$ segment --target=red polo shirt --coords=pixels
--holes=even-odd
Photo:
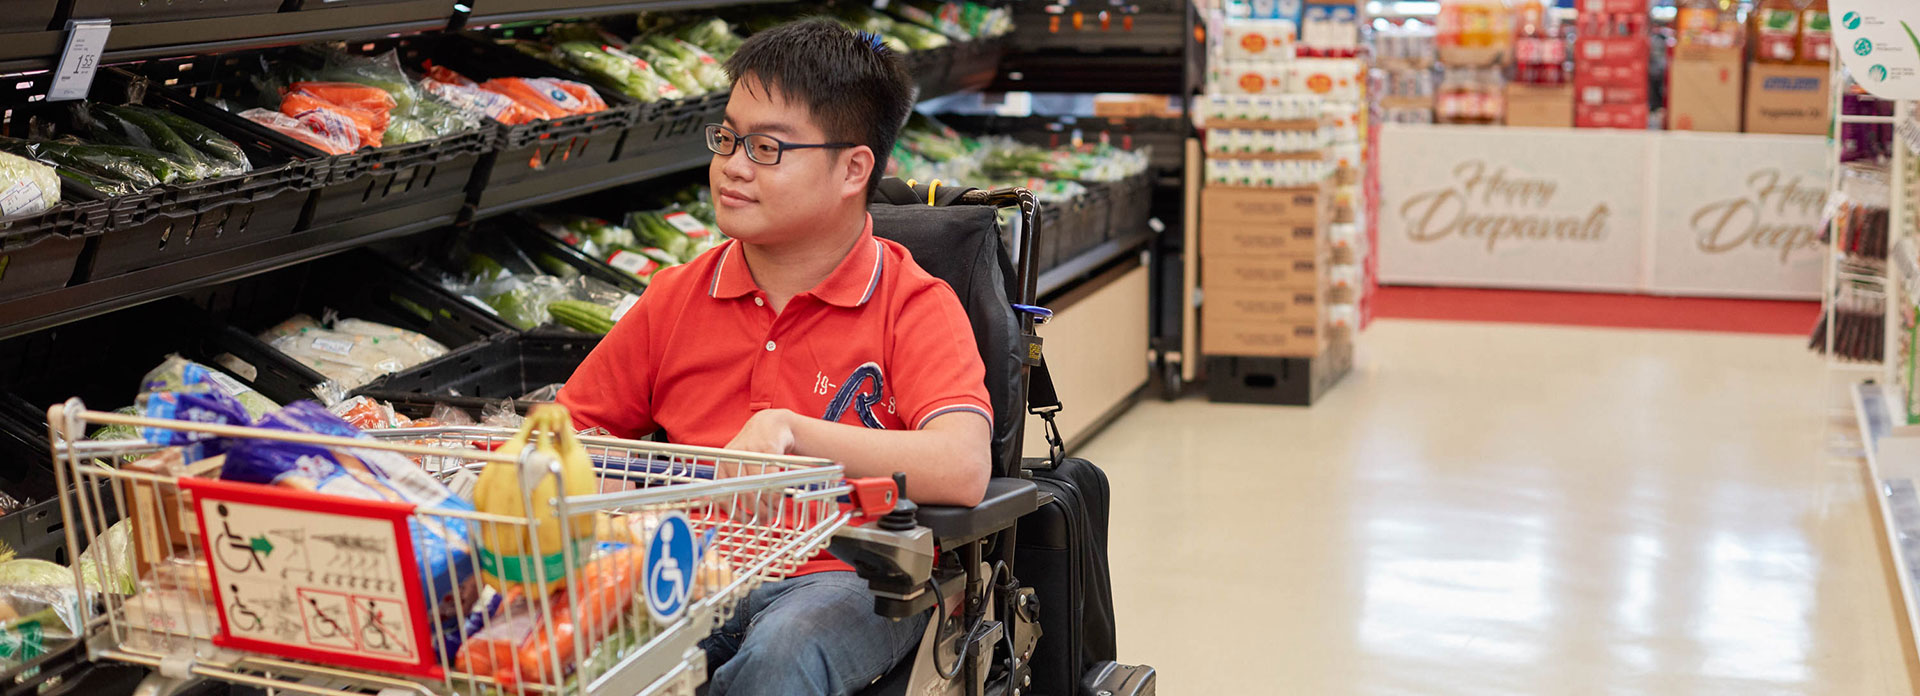
[[[983,368],[965,312],[950,286],[920,268],[902,245],[873,236],[870,215],[859,239],[834,271],[817,287],[796,296],[776,315],[752,278],[737,239],[715,248],[686,264],[657,272],[643,296],[579,367],[558,396],[580,428],[601,426],[617,437],[636,438],[660,429],[675,443],[725,447],[756,411],[780,407],[806,416],[871,428],[920,429],[937,415],[970,410],[991,420]],[[851,568],[823,555],[795,574]]]

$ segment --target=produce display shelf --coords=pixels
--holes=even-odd
[[[698,144],[683,155],[666,160],[627,160],[625,164],[638,164],[643,166],[613,172],[608,170],[620,168],[621,160],[607,165],[550,174],[536,182],[529,182],[528,187],[538,186],[545,190],[540,193],[523,197],[511,195],[511,185],[507,194],[488,195],[483,201],[499,200],[498,204],[481,206],[472,212],[470,219],[478,220],[573,198],[607,189],[666,176],[707,166],[713,157],[704,144]],[[653,166],[645,166],[648,161],[656,162]]]
[[[987,91],[1002,92],[1025,91],[1029,92],[1166,94],[1177,95],[1182,93],[1187,66],[1181,53],[1088,53],[1051,51],[1043,53],[1011,53],[1003,57],[1000,72]]]
[[[741,5],[761,5],[790,2],[795,0],[636,0],[625,2],[604,2],[596,0],[472,0],[470,13],[464,20],[464,26],[474,27],[532,21],[651,12],[717,8]]]
[[[99,63],[103,65],[166,57],[216,53],[300,43],[362,39],[445,29],[451,17],[451,6],[444,15],[422,16],[420,1],[407,1],[317,10],[114,25]],[[64,30],[7,34],[7,41],[0,42],[0,74],[53,68],[67,38]]]
[[[0,303],[0,339],[35,332],[65,323],[171,296],[182,292],[288,266],[382,240],[401,237],[451,223],[449,215],[399,223],[371,234],[354,224],[313,230],[207,255]]]
[[[1044,299],[1069,289],[1079,281],[1094,274],[1111,263],[1133,253],[1137,253],[1151,242],[1155,235],[1149,231],[1140,231],[1133,234],[1106,241],[1078,255],[1063,261],[1052,269],[1044,272],[1038,277],[1036,296]]]
[[[1881,385],[1871,381],[1855,385],[1852,397],[1873,492],[1874,507],[1880,526],[1877,536],[1895,577],[1905,621],[1904,627],[1909,639],[1920,634],[1920,571],[1920,548],[1909,545],[1920,545],[1920,495],[1916,491],[1916,480],[1920,480],[1920,469],[1915,469],[1913,456],[1920,448],[1910,444],[1914,439],[1913,429],[1893,426],[1890,405],[1899,401]],[[1882,450],[1893,446],[1902,450],[1889,458]],[[1908,654],[1909,661],[1920,656]]]

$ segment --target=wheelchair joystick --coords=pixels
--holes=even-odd
[[[912,531],[917,525],[917,505],[907,498],[906,489],[906,478],[904,472],[895,472],[892,476],[898,492],[898,499],[893,510],[880,519],[877,524],[880,529],[897,532]]]

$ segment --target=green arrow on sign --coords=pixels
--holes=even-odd
[[[270,556],[273,546],[270,541],[264,536],[256,536],[249,540],[250,547],[264,556]]]

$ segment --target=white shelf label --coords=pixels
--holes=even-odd
[[[68,25],[69,34],[47,96],[48,101],[82,100],[87,97],[111,30],[111,21],[107,19],[88,19],[84,20],[69,20]]]

